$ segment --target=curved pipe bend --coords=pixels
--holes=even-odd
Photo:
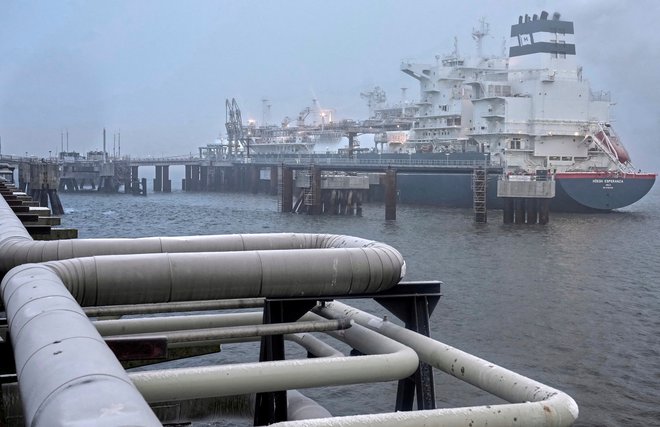
[[[390,272],[399,279],[405,275],[405,262],[397,250],[383,243],[350,236],[326,234],[284,233],[242,234],[199,236],[161,237],[135,238],[77,239],[53,241],[34,241],[4,198],[0,198],[0,221],[3,225],[0,230],[0,276],[6,273],[12,268],[22,264],[106,255],[152,254],[161,253],[235,252],[254,251],[324,249],[361,249],[365,252],[362,257],[373,263],[381,262],[385,265],[398,266],[399,272]]]
[[[329,427],[334,426],[351,427],[376,425],[397,427],[402,426],[425,426],[431,423],[452,426],[465,425],[467,419],[474,425],[502,426],[521,425],[551,426],[556,427],[573,425],[578,416],[579,410],[575,401],[568,395],[558,390],[437,341],[339,302],[333,301],[313,310],[327,318],[347,317],[368,328],[412,348],[418,355],[421,360],[447,373],[512,403],[508,404],[366,415],[319,419],[302,422],[287,422],[275,424],[281,426]]]

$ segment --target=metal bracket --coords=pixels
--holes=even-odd
[[[316,299],[265,299],[262,319],[264,324],[294,322],[316,305]],[[255,401],[255,411],[254,426],[268,425],[277,422],[287,421],[288,417],[287,410],[287,395],[286,390],[271,392],[257,393]],[[262,336],[259,361],[285,360],[285,356],[283,335]]]

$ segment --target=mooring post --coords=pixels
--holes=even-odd
[[[385,183],[385,220],[396,220],[396,194],[397,190],[396,185],[396,170],[389,167],[388,168],[385,173],[384,179]]]
[[[290,167],[281,166],[282,191],[281,194],[281,213],[288,213],[292,212],[293,208],[293,171]]]

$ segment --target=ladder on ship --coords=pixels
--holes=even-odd
[[[307,172],[309,181],[307,186],[305,188],[303,198],[303,203],[307,212],[313,214],[320,214],[321,207],[320,204],[321,191],[320,186],[320,182],[315,182],[315,175],[320,173],[314,165],[312,164]]]
[[[474,169],[472,179],[473,201],[473,206],[476,223],[487,223],[487,218],[486,193],[487,187],[487,169],[480,167]]]

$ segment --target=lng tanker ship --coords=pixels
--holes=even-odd
[[[480,29],[474,31],[478,55],[474,58],[462,58],[457,52],[428,64],[404,62],[401,66],[402,71],[418,80],[420,89],[419,108],[406,142],[388,145],[391,152],[445,153],[448,159],[458,158],[471,153],[482,153],[507,174],[535,176],[540,172],[554,176],[556,183],[556,196],[551,203],[553,210],[569,211],[612,210],[632,204],[647,194],[655,182],[656,174],[636,171],[626,150],[610,123],[610,93],[592,91],[581,67],[577,65],[573,22],[561,20],[557,12],[550,18],[545,10],[538,16],[520,16],[518,22],[511,27],[511,40],[508,57],[484,57],[481,53],[481,39],[489,32],[484,20]],[[398,183],[402,196],[409,202],[470,205],[471,201],[469,177],[412,175],[400,175]],[[492,205],[498,206],[492,188],[496,185],[489,185]],[[460,197],[455,193],[465,191],[466,197]]]
[[[633,204],[649,192],[656,179],[656,173],[643,173],[635,169],[628,153],[611,124],[610,111],[612,104],[609,93],[593,90],[577,64],[573,22],[562,20],[556,12],[551,18],[546,11],[537,16],[521,16],[511,28],[509,52],[499,57],[483,56],[481,42],[488,33],[488,27],[484,20],[472,34],[477,43],[477,56],[465,58],[459,55],[456,45],[453,53],[444,57],[438,56],[430,63],[402,62],[401,70],[419,82],[418,102],[387,106],[384,92],[380,88],[360,94],[369,100],[371,118],[361,122],[333,122],[330,115],[318,125],[308,126],[303,123],[309,109],[302,111],[295,127],[285,119],[281,127],[241,125],[239,113],[229,114],[227,131],[238,128],[242,137],[229,137],[254,156],[285,158],[307,156],[307,162],[321,162],[329,165],[336,159],[343,163],[347,152],[351,163],[396,167],[400,165],[420,166],[419,174],[409,167],[397,174],[398,200],[403,203],[441,205],[452,207],[471,207],[473,202],[472,179],[474,167],[488,167],[487,201],[488,207],[502,207],[497,195],[497,180],[554,179],[556,192],[549,205],[553,211],[608,211]],[[346,149],[336,151],[336,145],[347,136],[374,132],[374,148]],[[331,131],[332,145],[315,137]],[[422,165],[447,166],[429,173]]]

